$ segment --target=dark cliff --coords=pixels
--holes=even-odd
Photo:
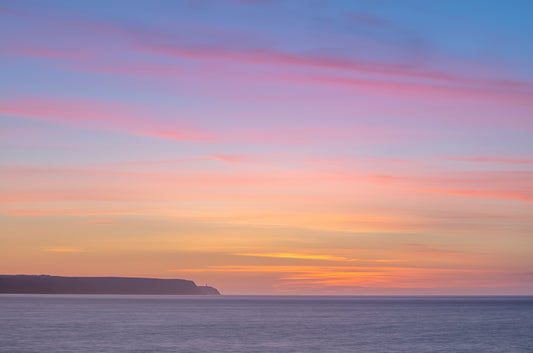
[[[163,294],[186,295],[219,295],[218,290],[212,287],[204,286],[198,286],[192,281],[180,279],[131,278],[127,277],[65,277],[42,275],[0,275],[0,293],[37,294]]]

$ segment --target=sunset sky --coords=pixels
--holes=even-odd
[[[182,278],[216,287],[223,294],[533,294],[533,1],[476,1],[192,0],[160,1],[0,0],[0,274],[43,274],[73,276],[112,276]]]

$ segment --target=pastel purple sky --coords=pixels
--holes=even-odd
[[[493,2],[473,1],[331,1],[231,0],[133,1],[1,0],[0,5],[0,244],[0,273],[185,278],[215,286],[224,294],[533,294],[533,25],[530,19],[533,4],[522,1]]]

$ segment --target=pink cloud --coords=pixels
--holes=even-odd
[[[443,189],[421,189],[421,191],[447,194],[476,197],[492,199],[501,200],[506,200],[528,202],[533,202],[533,192],[510,191],[502,190],[465,190]]]
[[[178,163],[191,162],[196,162],[210,160],[213,158],[206,156],[204,157],[196,157],[182,158],[162,160],[140,161],[119,162],[103,163],[94,164],[97,166],[126,166],[130,165],[132,166],[139,165],[145,165],[168,164]]]
[[[285,52],[269,48],[255,48],[245,47],[236,39],[243,34],[233,33],[225,38],[225,43],[231,44],[227,47],[186,44],[183,38],[154,30],[133,27],[129,28],[94,22],[81,21],[76,23],[69,23],[57,18],[58,26],[47,29],[53,34],[61,29],[62,24],[71,26],[94,39],[95,36],[105,36],[114,46],[121,45],[124,52],[130,50],[143,54],[150,54],[194,60],[221,63],[231,63],[263,65],[279,69],[296,68],[317,68],[312,74],[303,75],[296,72],[263,75],[263,79],[285,82],[341,87],[351,89],[355,88],[394,95],[427,96],[457,99],[476,98],[507,101],[523,105],[530,106],[533,85],[527,82],[468,77],[440,72],[424,72],[397,65],[377,65],[359,61],[346,57],[329,57]],[[85,60],[81,60],[74,66],[81,70],[111,73],[156,76],[161,78],[187,75],[185,71],[171,66],[148,62],[138,65],[121,62],[117,64],[110,63],[108,59],[114,60],[89,41],[84,54],[102,58],[105,64]],[[76,58],[83,59],[83,55],[73,50],[62,50],[38,47],[24,47],[12,44],[11,51],[22,55],[63,58]],[[233,75],[248,76],[245,68],[232,73]],[[363,77],[348,77],[340,71],[349,71],[349,75],[363,75]],[[202,80],[209,80],[208,75],[194,76]],[[197,28],[193,31],[202,32],[203,28]],[[336,70],[335,72],[318,70]],[[214,69],[208,68],[210,72]]]
[[[68,67],[74,70],[78,70],[88,72],[102,73],[116,75],[127,75],[142,76],[162,78],[170,78],[189,74],[191,73],[172,66],[164,66],[164,65],[138,61],[134,63],[129,63],[123,62],[119,64],[108,63],[106,64],[99,64],[83,62],[77,65],[72,65]]]
[[[263,159],[264,155],[252,154],[216,154],[211,157],[214,159],[233,164],[238,163],[251,163],[256,162],[261,159]]]
[[[468,91],[485,90],[505,91],[509,94],[513,93],[531,96],[533,89],[533,85],[528,82],[513,80],[472,77],[444,72],[424,71],[411,68],[404,65],[386,64],[374,64],[349,57],[337,57],[287,52],[268,47],[269,43],[241,31],[233,31],[222,28],[212,28],[205,26],[183,27],[188,31],[201,36],[215,36],[219,33],[223,32],[219,42],[225,43],[225,47],[217,45],[190,44],[190,37],[148,28],[129,26],[119,26],[107,23],[51,16],[47,20],[48,26],[41,29],[51,36],[64,36],[66,29],[87,37],[86,50],[100,57],[107,57],[102,51],[102,38],[113,47],[120,46],[123,51],[129,50],[143,54],[150,54],[196,60],[207,60],[219,62],[235,62],[243,64],[256,64],[276,67],[315,68],[319,69],[349,71],[356,74],[370,75],[379,81],[395,80],[414,81],[423,86],[427,85],[458,86]],[[55,57],[62,57],[66,54],[38,47],[22,47],[17,43],[11,43],[12,51],[32,56]],[[359,22],[376,25],[388,25],[388,21],[365,13],[356,13],[352,15]],[[317,77],[310,81],[333,84],[335,80]],[[138,68],[138,72],[149,72],[158,74],[157,65],[152,68]],[[123,70],[120,65],[115,65],[115,72]],[[38,19],[33,15],[26,15],[31,18]],[[258,47],[256,43],[262,43],[262,47]],[[255,47],[250,47],[250,43],[254,43]],[[135,72],[135,68],[130,68],[131,72]],[[99,70],[110,70],[102,67]]]
[[[350,173],[344,173],[340,179],[372,184],[389,188],[413,192],[436,193],[500,200],[506,200],[528,202],[533,202],[533,172],[527,172],[449,172],[438,175],[410,175],[403,170],[396,175],[373,174],[369,171],[364,171],[356,174]]]
[[[207,141],[213,139],[207,136],[209,135],[202,132],[188,130],[176,131],[161,130],[153,131],[143,131],[143,133],[149,136],[153,136],[162,138],[167,139],[179,140],[200,141]]]
[[[156,85],[158,89],[175,92],[177,82],[188,87],[189,93],[234,101],[249,101],[301,107],[312,106],[322,109],[327,109],[327,115],[337,111],[342,115],[352,112],[381,117],[395,115],[400,111],[416,120],[427,114],[427,106],[445,104],[447,109],[437,109],[431,112],[432,120],[474,125],[481,123],[485,125],[504,126],[508,128],[532,128],[532,120],[525,117],[533,108],[531,94],[525,91],[490,88],[484,86],[452,85],[434,81],[405,81],[392,80],[388,77],[357,77],[325,72],[303,73],[283,70],[267,73],[260,71],[247,70],[246,67],[236,67],[216,65],[194,66],[185,71],[170,65],[145,61],[131,64],[111,65],[84,63],[75,64],[72,69],[81,71],[98,72],[106,74],[133,75],[143,79],[151,79],[150,84]],[[250,140],[272,143],[287,140],[282,131],[249,131]],[[290,138],[296,143],[306,143],[306,136],[293,134]],[[390,107],[377,102],[384,98],[393,100]],[[502,119],[498,111],[513,115],[508,119]],[[409,100],[416,100],[418,104],[408,104]],[[458,103],[461,108],[455,112]],[[308,130],[307,137],[313,132]],[[398,99],[403,101],[398,106]],[[361,97],[367,97],[366,101]]]
[[[528,107],[533,106],[531,102],[532,93],[511,91],[481,87],[455,86],[437,83],[433,83],[409,81],[380,80],[345,77],[330,75],[324,75],[310,74],[306,75],[296,74],[284,74],[276,77],[280,80],[291,81],[296,83],[333,86],[347,89],[358,90],[362,93],[369,94],[385,94],[396,97],[401,97],[405,96],[419,99],[424,98],[434,98],[449,100],[463,100],[474,99],[503,101]]]
[[[26,96],[0,100],[0,114],[14,116],[29,119],[73,126],[83,128],[95,129],[120,132],[133,135],[154,137],[168,139],[195,141],[204,141],[212,139],[211,135],[205,131],[179,126],[174,127],[158,122],[152,118],[154,114],[144,107],[130,104],[113,103],[99,100],[77,99],[61,99]],[[162,130],[152,130],[159,125]],[[145,118],[150,115],[151,119]]]
[[[512,89],[521,89],[529,91],[533,90],[533,86],[526,82],[507,80],[499,80],[476,78],[471,78],[435,72],[421,72],[393,66],[374,65],[349,59],[322,57],[287,53],[269,49],[235,48],[231,49],[217,47],[195,46],[186,46],[164,44],[144,43],[136,45],[136,49],[140,52],[198,60],[213,60],[277,66],[306,66],[327,69],[333,69],[348,70],[360,73],[382,76],[380,80],[386,77],[390,79],[417,80],[435,81],[429,84],[450,84],[464,87],[479,86],[474,89],[486,88],[503,90]],[[428,84],[419,81],[420,85]],[[323,78],[322,82],[327,81]]]
[[[357,193],[366,189],[366,185],[374,185],[370,192],[376,193],[382,197],[385,192],[404,192],[409,194],[424,193],[436,193],[488,199],[533,202],[532,172],[475,172],[470,173],[450,172],[439,175],[411,175],[409,169],[396,171],[396,174],[379,174],[370,170],[316,170],[304,168],[290,169],[276,167],[274,159],[267,169],[212,170],[208,173],[197,171],[162,172],[64,168],[26,168],[4,167],[0,170],[5,179],[4,184],[10,187],[1,193],[3,202],[33,202],[41,200],[79,200],[83,201],[98,200],[168,200],[188,198],[207,199],[230,199],[285,200],[297,195],[305,194],[322,198],[322,190],[329,190],[328,195],[333,199],[337,199],[343,195],[351,195],[350,190]],[[191,160],[221,160],[227,163],[251,163],[261,156],[214,155]],[[29,187],[29,185],[46,185],[46,187]],[[26,184],[31,180],[35,181],[31,184]]]
[[[35,57],[42,58],[65,59],[86,59],[89,54],[78,49],[63,49],[42,47],[30,46],[19,46],[17,47],[8,48],[3,52],[9,55],[16,56]]]
[[[424,98],[467,101],[473,99],[489,101],[501,101],[526,109],[531,109],[532,84],[526,82],[472,78],[437,72],[423,72],[393,65],[374,65],[347,58],[337,58],[291,53],[266,48],[262,49],[237,47],[232,41],[227,41],[235,48],[225,48],[210,46],[192,46],[184,43],[182,38],[152,30],[135,28],[123,28],[101,23],[82,22],[75,25],[77,30],[90,33],[96,30],[97,36],[105,35],[125,52],[132,51],[142,54],[153,54],[192,60],[201,63],[201,67],[189,67],[185,70],[175,64],[164,64],[147,59],[141,62],[132,55],[131,63],[103,53],[100,48],[87,45],[86,54],[102,60],[87,60],[74,51],[55,51],[34,47],[26,48],[14,46],[13,51],[47,57],[81,59],[70,63],[69,69],[110,74],[149,76],[168,81],[193,82],[191,90],[197,90],[203,95],[212,95],[221,98],[234,96],[240,100],[249,98],[255,92],[248,87],[256,87],[257,81],[273,83],[292,84],[300,87],[321,86],[340,88],[349,93],[355,91],[364,95],[371,94],[378,96]],[[209,140],[211,136],[201,136],[197,133],[168,132],[164,129],[156,129],[151,134],[156,137],[176,139]],[[274,68],[278,72],[262,73],[242,65],[236,70],[223,63],[262,65]],[[513,126],[531,127],[531,120],[515,117]],[[256,134],[258,139],[273,142],[279,139],[274,134]],[[476,112],[470,120],[480,121],[479,114],[491,109],[478,106]],[[309,102],[309,97],[299,99],[288,95],[291,103]],[[303,74],[300,69],[316,68],[312,73]],[[279,102],[284,94],[270,98]],[[323,96],[313,104],[323,104]],[[454,119],[451,113],[446,119]]]
[[[434,134],[434,132],[422,129],[411,129],[398,127],[360,126],[362,127],[343,126],[328,128],[311,128],[303,126],[296,126],[301,123],[295,122],[295,127],[267,127],[260,129],[236,129],[225,134],[219,139],[228,142],[238,141],[248,143],[259,144],[308,145],[312,144],[329,143],[327,144],[345,142],[355,145],[397,145],[403,143],[410,143],[424,139]],[[342,121],[337,123],[341,125]]]
[[[255,129],[241,129],[235,128],[228,131],[219,131],[215,134],[204,129],[190,127],[188,121],[192,121],[193,117],[178,117],[173,123],[158,121],[158,113],[154,112],[148,107],[136,104],[107,102],[101,100],[79,99],[63,99],[46,97],[26,96],[0,99],[0,114],[22,118],[82,128],[112,131],[133,135],[164,139],[190,141],[231,142],[261,144],[303,144],[316,143],[322,141],[348,141],[361,144],[387,144],[413,140],[428,135],[428,131],[401,128],[366,127],[362,128],[320,128],[298,127],[299,123],[295,122],[293,127],[275,128],[277,122],[273,122],[272,126],[260,126]]]
[[[499,157],[449,157],[443,159],[453,161],[471,162],[492,163],[515,164],[533,164],[533,159],[521,159],[517,158]]]
[[[264,162],[274,155],[262,154],[213,154],[211,155],[207,155],[194,157],[190,157],[162,160],[140,161],[119,162],[111,163],[99,163],[94,166],[124,166],[147,165],[168,164],[213,161],[219,161],[231,164],[244,164]]]

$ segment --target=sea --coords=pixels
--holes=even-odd
[[[331,353],[354,352],[407,352],[493,353],[533,352],[533,297],[369,297],[347,296],[201,296],[139,295],[18,295],[2,294],[0,298],[0,353],[114,352],[226,352],[231,353],[276,352],[326,352]]]

